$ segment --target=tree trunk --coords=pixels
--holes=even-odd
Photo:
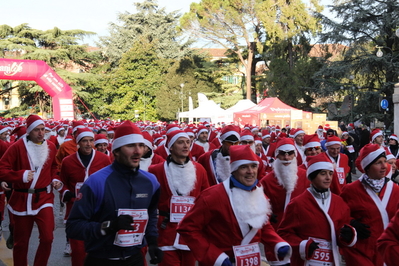
[[[249,43],[248,52],[246,71],[246,93],[247,99],[252,100],[252,75],[251,77],[252,71],[252,63],[254,55],[255,43],[253,42]]]

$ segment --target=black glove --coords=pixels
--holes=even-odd
[[[272,213],[269,219],[270,222],[273,223],[278,223],[277,217],[278,217],[276,214]]]
[[[150,263],[153,264],[157,264],[161,262],[162,262],[163,256],[164,255],[163,252],[158,246],[156,237],[147,237],[148,248],[148,252],[150,256]]]
[[[67,202],[71,201],[72,198],[75,198],[75,194],[72,192],[68,190],[64,193],[63,200],[63,202]]]
[[[352,240],[353,236],[353,232],[351,228],[347,225],[344,225],[340,230],[340,238],[341,238],[346,242],[348,243]]]
[[[365,239],[369,238],[371,234],[370,229],[369,231],[370,226],[362,223],[354,219],[352,221],[351,219],[350,225],[352,226],[356,229],[357,235],[359,239]]]
[[[124,230],[134,230],[134,227],[132,226],[133,220],[132,216],[128,215],[119,215],[115,220],[111,221],[109,227],[105,229],[103,230],[105,230],[107,234],[116,232],[123,229]]]
[[[309,245],[308,250],[308,258],[311,258],[315,250],[319,248],[318,243],[314,242],[313,242]]]

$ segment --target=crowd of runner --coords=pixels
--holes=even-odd
[[[399,216],[397,212],[399,201],[398,175],[399,153],[398,137],[394,135],[385,138],[383,130],[341,123],[336,130],[322,124],[314,133],[279,125],[264,126],[224,124],[216,125],[206,122],[196,124],[99,120],[60,121],[46,120],[32,114],[27,119],[0,119],[0,219],[4,220],[4,211],[8,210],[10,234],[6,241],[7,247],[13,250],[14,265],[26,266],[29,242],[33,225],[37,225],[40,239],[34,262],[35,266],[47,265],[53,241],[54,219],[53,206],[55,199],[65,205],[66,243],[64,254],[71,257],[71,265],[147,265],[145,258],[148,252],[150,263],[164,266],[231,266],[260,265],[263,252],[269,265],[352,265],[371,266],[396,265],[399,258]]]

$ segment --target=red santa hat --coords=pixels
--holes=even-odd
[[[208,129],[204,126],[199,126],[196,133],[197,137],[197,139],[199,135],[203,132],[208,132]]]
[[[292,132],[292,138],[294,138],[300,134],[305,134],[305,131],[299,128],[298,129],[297,128],[293,134]]]
[[[164,140],[164,138],[161,134],[157,133],[156,133],[152,135],[153,141],[153,143],[157,146],[159,146],[159,143]]]
[[[269,138],[271,137],[269,130],[265,129],[263,130],[262,131],[262,139]]]
[[[379,136],[383,136],[383,134],[381,130],[379,129],[375,129],[371,132],[370,136],[370,140],[372,143],[375,139],[376,138]]]
[[[110,134],[115,133],[115,127],[111,126],[107,128],[107,133]]]
[[[73,122],[72,120],[72,134],[76,132],[75,131],[79,128],[83,128],[85,127],[83,121],[78,121],[74,120]]]
[[[170,134],[169,133],[175,130],[180,130],[179,126],[176,124],[169,124],[166,128],[166,134]]]
[[[396,158],[390,151],[387,147],[385,147],[386,155],[386,159],[388,160],[392,159],[396,159]]]
[[[341,136],[343,137],[344,135],[348,135],[350,134],[346,131],[343,131]]]
[[[139,128],[130,121],[128,119],[115,129],[115,133],[114,140],[112,146],[112,151],[123,146],[128,144],[139,143],[144,143],[144,139],[142,134]]]
[[[362,172],[376,159],[381,156],[386,157],[386,153],[385,149],[380,147],[380,145],[376,144],[367,144],[360,150],[359,155],[355,162],[358,169]]]
[[[279,138],[277,142],[276,143],[275,152],[274,150],[274,154],[276,158],[280,150],[281,151],[287,151],[285,152],[291,151],[295,151],[295,155],[296,154],[296,150],[294,142],[295,141],[291,138]]]
[[[186,137],[184,138],[190,139],[187,133],[181,130],[175,130],[167,134],[167,139],[165,144],[168,149],[170,149],[177,140],[177,139],[181,137]]]
[[[280,131],[280,126],[278,124],[275,129],[277,130],[275,131]]]
[[[326,170],[333,171],[334,169],[334,167],[330,160],[326,154],[327,153],[321,153],[315,156],[311,156],[307,157],[307,165],[308,163],[307,172],[307,176],[310,180],[310,175],[314,172],[320,170]]]
[[[151,135],[150,135],[148,131],[143,131],[142,134],[144,138],[144,144],[150,148],[152,151],[154,147],[153,143],[153,139]]]
[[[229,151],[230,155],[230,172],[232,173],[238,169],[241,165],[246,164],[251,164],[256,163],[254,164],[259,164],[259,162],[255,154],[249,145],[234,145],[236,146],[231,146]]]
[[[326,142],[325,145],[326,147],[337,144],[341,145],[341,139],[339,137],[335,136],[332,136],[328,137]]]
[[[188,133],[186,134],[189,135],[191,137],[195,137],[195,134],[193,129],[188,127],[184,129],[184,132]]]
[[[329,124],[325,124],[324,126],[324,130],[326,130],[330,129],[330,125]]]
[[[82,138],[86,137],[90,137],[94,138],[94,134],[89,128],[85,127],[86,128],[78,128],[76,132],[77,132],[76,141],[76,143],[79,143]]]
[[[262,138],[258,136],[255,136],[254,138],[255,144],[262,144]]]
[[[320,139],[317,134],[313,134],[309,135],[306,135],[304,136],[303,145],[305,149],[308,148],[319,147],[321,146]]]
[[[323,128],[320,124],[318,127],[318,131],[323,131]]]
[[[390,135],[389,139],[392,139],[397,141],[398,143],[399,141],[397,135],[393,134],[391,135]]]
[[[26,134],[26,127],[24,126],[19,126],[15,128],[14,128],[12,132],[11,131],[11,135],[16,134],[18,139],[22,137],[22,136]]]
[[[239,127],[234,125],[228,125],[222,129],[220,137],[220,141],[222,142],[226,140],[235,141],[239,141],[240,137],[239,131],[240,133]]]
[[[254,137],[251,131],[249,130],[245,130],[241,132],[240,137],[240,141],[254,141]]]
[[[65,130],[65,127],[61,125],[60,124],[57,128],[57,133],[58,133],[63,130]]]
[[[104,134],[96,134],[95,139],[94,145],[96,146],[96,145],[104,143],[108,144],[109,142],[107,136]]]
[[[73,139],[72,135],[67,135],[64,140],[64,142],[69,141]]]
[[[251,130],[251,132],[253,132],[257,130],[259,131],[259,128],[256,126],[254,126]]]
[[[45,125],[44,121],[37,115],[29,115],[27,119],[26,120],[26,125],[27,131],[26,129],[28,136],[33,129],[40,125]]]
[[[0,134],[2,134],[8,130],[10,129],[10,127],[2,125],[0,125]]]

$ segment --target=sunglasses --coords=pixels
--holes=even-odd
[[[241,141],[241,144],[245,145],[249,145],[247,144],[251,145],[255,142],[253,141]]]
[[[227,141],[225,142],[228,143],[230,145],[239,145],[240,142],[239,141],[235,142]]]
[[[296,153],[295,152],[294,150],[291,151],[279,151],[279,155],[281,156],[285,156],[287,154],[290,156]]]
[[[314,147],[306,148],[306,151],[320,150],[322,148],[319,146]]]

